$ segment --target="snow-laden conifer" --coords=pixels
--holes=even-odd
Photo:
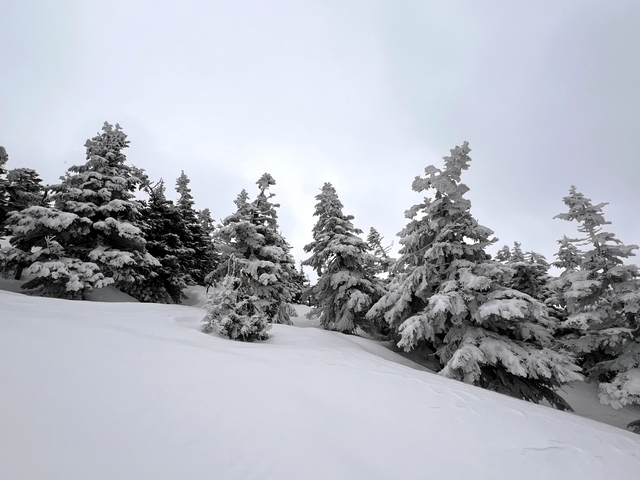
[[[24,289],[41,296],[74,299],[82,299],[84,295],[92,291],[114,283],[112,278],[107,278],[102,274],[98,265],[92,262],[85,262],[75,258],[66,257],[60,244],[51,238],[47,238],[45,247],[34,252],[31,256],[31,263],[26,273],[34,277],[23,285]]]
[[[193,210],[195,203],[189,187],[190,180],[183,170],[182,170],[180,175],[176,181],[176,191],[179,195],[179,198],[177,202],[178,207],[184,210]]]
[[[274,194],[267,192],[270,186],[275,185],[275,181],[271,175],[266,172],[257,182],[259,193],[254,201],[250,203],[248,193],[244,189],[235,201],[237,211],[223,220],[223,224],[216,233],[216,240],[222,250],[223,262],[206,278],[212,282],[220,282],[230,275],[229,261],[233,264],[233,278],[226,281],[226,289],[241,285],[243,289],[242,296],[272,323],[292,324],[290,317],[296,314],[291,305],[296,290],[295,279],[296,275],[295,262],[290,253],[290,247],[279,231],[276,209],[280,206],[270,201]]]
[[[194,209],[195,204],[189,186],[190,180],[183,170],[180,176],[176,181],[176,192],[180,195],[175,205],[181,217],[180,228],[180,240],[185,249],[178,259],[180,264],[188,276],[186,280],[188,284],[204,285],[207,274],[212,271],[218,262],[218,255],[214,249],[214,245],[210,236],[203,227],[198,217],[198,212]]]
[[[6,187],[8,207],[9,211],[18,211],[36,205],[45,205],[46,201],[46,196],[44,188],[42,185],[42,180],[39,175],[35,170],[27,168],[17,168],[7,172],[6,181]]]
[[[55,241],[60,247],[51,252],[52,257],[49,261],[72,259],[77,267],[81,262],[95,264],[106,278],[111,278],[117,287],[124,291],[135,295],[135,285],[144,280],[143,271],[158,265],[158,261],[146,252],[141,230],[136,224],[139,219],[139,203],[134,197],[135,192],[142,184],[145,177],[142,170],[125,164],[126,158],[122,151],[129,143],[119,125],[113,126],[105,122],[102,133],[86,141],[86,164],[70,167],[59,185],[52,186],[54,207],[31,207],[18,212],[13,212],[7,222],[7,228],[13,236],[11,240],[13,247],[19,249],[29,265],[37,260],[33,254],[34,247],[46,248],[48,241]],[[56,272],[46,268],[41,270],[41,282],[56,281]],[[93,286],[90,282],[82,286],[85,291]],[[16,252],[0,252],[4,258]],[[79,285],[86,276],[78,279]]]
[[[191,254],[182,241],[185,229],[183,218],[180,211],[171,201],[166,198],[164,183],[161,179],[156,185],[147,184],[145,188],[149,196],[148,201],[143,203],[141,228],[146,242],[146,250],[160,263],[145,273],[146,280],[136,285],[136,297],[144,301],[159,303],[181,303],[186,297],[183,291],[191,280],[187,270],[181,263],[180,259]]]
[[[70,167],[59,185],[54,187],[53,199],[58,209],[78,215],[80,222],[74,223],[66,230],[62,244],[67,253],[80,260],[95,262],[106,276],[113,278],[116,286],[123,291],[135,295],[136,284],[145,280],[141,271],[157,265],[158,261],[146,252],[144,239],[138,225],[140,204],[135,198],[135,192],[147,181],[143,170],[127,164],[123,150],[128,147],[129,141],[119,125],[113,126],[105,122],[102,132],[85,143],[87,160],[85,164]]]
[[[561,240],[556,265],[565,270],[554,283],[558,293],[558,301],[565,310],[566,318],[562,326],[569,332],[563,340],[574,349],[590,379],[600,383],[600,400],[615,407],[631,403],[640,403],[640,326],[637,321],[640,310],[640,272],[636,265],[623,263],[639,248],[635,245],[625,245],[611,233],[603,230],[604,226],[610,224],[604,217],[603,208],[607,203],[594,204],[572,185],[569,196],[562,199],[570,211],[555,216],[560,219],[578,222],[578,230],[582,236],[573,240],[565,237]]]
[[[549,285],[551,278],[548,273],[550,266],[545,257],[539,253],[533,252],[524,253],[521,248],[521,244],[515,241],[512,249],[505,245],[497,254],[495,259],[502,262],[512,270],[511,276],[505,280],[504,285],[515,290],[525,293],[538,300],[545,303],[551,295]]]
[[[266,340],[270,329],[269,317],[264,308],[264,301],[255,295],[252,279],[242,268],[237,269],[244,262],[238,262],[237,258],[233,255],[228,258],[227,265],[227,271],[221,283],[214,291],[205,304],[207,314],[203,320],[205,324],[202,330],[206,333],[213,332],[230,339],[243,341]]]
[[[216,230],[216,226],[215,222],[212,217],[211,212],[209,208],[205,208],[197,212],[198,220],[203,230],[207,235],[212,236]]]
[[[424,345],[433,351],[442,368],[441,375],[534,402],[546,400],[558,408],[570,408],[555,390],[563,383],[581,379],[571,354],[557,350],[552,334],[555,325],[544,304],[527,294],[504,286],[514,272],[507,266],[491,259],[484,249],[496,241],[491,230],[479,224],[470,212],[471,202],[463,196],[470,189],[461,182],[462,171],[468,169],[470,148],[466,142],[451,151],[451,155],[444,158],[444,169],[428,166],[423,177],[415,177],[413,191],[433,191],[434,195],[408,210],[405,215],[409,221],[399,235],[401,248],[390,290],[369,312],[369,317],[383,316],[397,336],[398,345],[408,351]]]
[[[352,221],[354,217],[343,213],[343,206],[333,186],[326,182],[316,197],[317,201],[314,214],[318,218],[313,230],[313,241],[304,247],[304,251],[312,255],[302,263],[313,268],[318,276],[318,281],[311,289],[314,307],[309,315],[313,318],[318,318],[324,328],[352,334],[359,328],[365,331],[377,331],[376,324],[365,316],[370,307],[385,292],[380,280],[375,277],[375,257],[369,253],[369,247],[365,241],[358,236],[362,231],[354,227]]]
[[[384,273],[388,273],[393,264],[394,260],[388,255],[391,248],[391,245],[385,247],[382,244],[384,238],[380,234],[374,227],[371,227],[367,239],[367,243],[376,260],[374,269],[377,274]]]

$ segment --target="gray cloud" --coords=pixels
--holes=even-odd
[[[467,139],[471,144],[473,163],[464,180],[469,186],[475,216],[501,238],[499,245],[517,240],[551,258],[562,234],[575,235],[574,226],[551,218],[565,209],[561,200],[572,184],[596,202],[609,201],[606,213],[617,236],[627,243],[640,243],[640,163],[633,142],[640,126],[640,4],[634,1],[500,2],[242,2],[189,0],[181,2],[13,2],[1,19],[0,143],[10,152],[10,167],[27,166],[37,169],[47,182],[55,182],[68,166],[84,162],[84,141],[96,133],[104,121],[119,122],[131,139],[128,160],[171,185],[182,169],[190,176],[198,208],[209,207],[218,219],[234,211],[233,199],[243,187],[255,195],[254,183],[266,170],[276,178],[282,228],[298,259],[305,258],[301,248],[310,238],[314,197],[324,181],[331,181],[359,228],[377,227],[390,242],[404,224],[403,212],[422,197],[410,191],[411,180],[429,164],[439,165],[449,149]]]

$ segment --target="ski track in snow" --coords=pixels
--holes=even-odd
[[[293,319],[299,326],[274,325],[267,342],[246,344],[201,333],[202,308],[134,303],[79,302],[31,297],[0,291],[0,478],[13,479],[339,479],[637,479],[640,468],[640,436],[595,421],[472,387],[410,366],[411,362],[376,342],[321,330],[304,318]]]

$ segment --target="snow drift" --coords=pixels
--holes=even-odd
[[[488,392],[408,366],[411,362],[368,340],[312,328],[302,319],[297,326],[274,325],[268,342],[243,344],[200,332],[204,310],[194,307],[149,304],[80,302],[30,297],[0,290],[0,477],[8,479],[326,479],[606,479],[636,479],[640,468],[640,436],[598,422]]]

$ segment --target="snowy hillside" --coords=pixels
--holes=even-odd
[[[101,303],[35,298],[0,290],[0,479],[263,479],[286,480],[315,479],[636,479],[640,470],[640,436],[601,423],[495,394],[426,372],[378,344],[360,338],[319,330],[300,318],[295,326],[274,325],[268,342],[249,344],[227,340],[199,332],[202,308],[132,303]]]

